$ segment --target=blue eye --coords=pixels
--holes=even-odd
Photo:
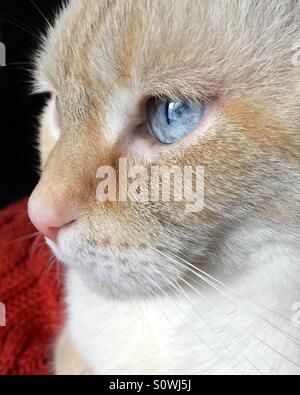
[[[148,127],[150,134],[164,144],[171,144],[180,140],[194,129],[204,116],[205,108],[205,102],[200,102],[173,100],[154,98],[150,98],[146,104],[146,108]]]

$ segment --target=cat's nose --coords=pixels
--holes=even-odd
[[[68,209],[66,203],[60,203],[56,201],[49,204],[43,202],[37,198],[30,198],[28,205],[28,212],[30,220],[40,233],[46,237],[56,243],[59,231],[68,225],[76,221],[76,217],[74,214],[74,212]]]

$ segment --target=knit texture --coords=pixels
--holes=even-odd
[[[51,359],[53,342],[62,321],[63,309],[61,302],[61,268],[56,264],[48,264],[52,256],[42,237],[31,237],[36,231],[31,224],[27,215],[27,199],[0,211],[0,303],[4,304],[6,309],[6,326],[0,328],[0,375],[43,374],[49,374],[51,370]]]

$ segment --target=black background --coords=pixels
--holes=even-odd
[[[0,208],[25,196],[30,194],[38,179],[37,171],[38,163],[37,153],[34,147],[36,139],[37,121],[46,97],[29,95],[31,73],[27,70],[32,70],[32,63],[34,51],[38,48],[39,42],[38,38],[46,31],[47,26],[46,19],[52,23],[55,13],[61,4],[61,0],[48,0],[44,1],[34,0],[34,4],[29,0],[0,0],[1,41],[5,43],[7,56],[7,67],[0,67]]]

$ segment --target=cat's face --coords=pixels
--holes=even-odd
[[[293,16],[299,15],[299,7],[292,0],[279,7],[280,0],[268,4],[258,1],[227,2],[223,1],[116,1],[74,0],[61,15],[45,41],[45,45],[38,59],[36,78],[38,87],[53,94],[43,115],[40,131],[40,144],[42,177],[30,200],[29,211],[34,223],[49,237],[49,244],[59,259],[81,273],[95,287],[114,294],[148,294],[166,287],[183,277],[187,270],[183,262],[176,259],[178,255],[195,264],[207,263],[217,252],[224,234],[250,216],[273,216],[265,202],[280,191],[279,177],[299,164],[299,90],[296,85],[300,70],[292,65],[292,46],[299,36]],[[110,166],[118,172],[119,158],[126,158],[129,165],[149,166],[154,165],[203,166],[205,174],[204,210],[193,212],[186,209],[186,201],[176,202],[151,201],[145,202],[100,201],[95,197],[99,181],[96,176],[100,166]],[[167,121],[167,135],[162,138],[159,121],[166,122],[169,110],[180,103],[185,105],[173,127]],[[171,104],[163,113],[160,106]],[[292,182],[292,171],[285,176]],[[192,110],[186,106],[192,102]]]

